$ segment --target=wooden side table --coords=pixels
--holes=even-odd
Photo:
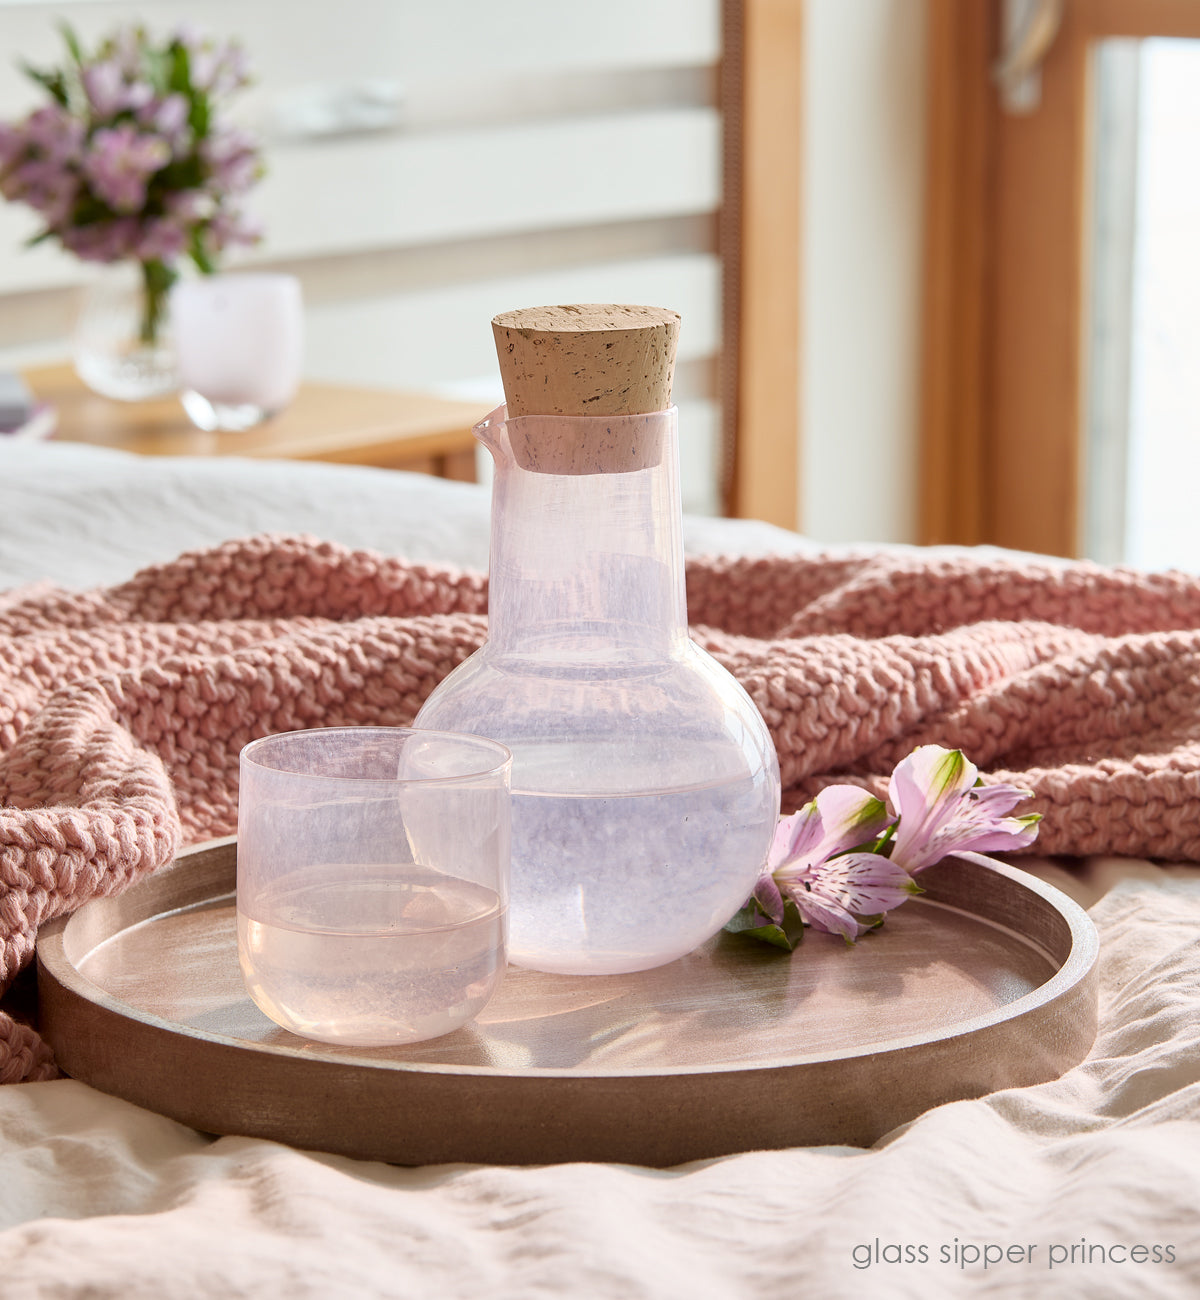
[[[313,460],[402,469],[467,481],[475,480],[475,442],[470,428],[487,414],[485,406],[418,393],[354,388],[305,382],[293,403],[278,416],[244,432],[205,432],[193,427],[175,396],[138,403],[119,402],[91,393],[68,365],[61,365],[27,370],[24,376],[36,398],[54,405],[58,415],[57,439],[112,447],[146,455],[223,455],[256,458]]]

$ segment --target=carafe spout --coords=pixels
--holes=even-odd
[[[507,432],[505,404],[501,404],[472,428],[473,435],[490,453],[498,469],[506,468],[511,462],[512,456]]]

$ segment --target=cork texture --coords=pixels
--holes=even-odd
[[[628,417],[666,411],[670,406],[680,320],[677,312],[662,308],[614,304],[575,304],[522,309],[499,314],[492,322],[509,417],[542,416]],[[513,429],[513,453],[521,467],[549,473],[626,472],[657,463],[661,453],[657,422],[622,421],[612,427],[581,438],[580,430],[541,420],[522,430]]]

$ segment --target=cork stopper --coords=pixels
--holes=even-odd
[[[636,419],[669,409],[680,320],[677,312],[660,308],[611,304],[577,304],[529,308],[499,314],[492,322],[510,420],[519,418],[510,428],[513,454],[520,467],[548,473],[568,474],[626,472],[657,464],[661,458],[661,419]],[[517,417],[614,417],[603,423],[598,419],[574,425],[567,421]]]

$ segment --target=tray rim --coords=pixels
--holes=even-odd
[[[305,1054],[298,1045],[258,1043],[186,1025],[143,1010],[112,994],[90,979],[65,954],[67,929],[88,908],[111,899],[91,899],[72,914],[52,920],[39,931],[37,946],[39,980],[51,978],[70,994],[148,1027],[229,1048],[298,1061],[389,1071],[499,1079],[519,1077],[554,1079],[636,1078],[762,1071],[879,1056],[970,1036],[1048,1006],[1085,980],[1098,961],[1099,937],[1087,912],[1055,886],[986,855],[965,851],[947,856],[1000,875],[1041,898],[1067,923],[1071,945],[1066,959],[1045,982],[1011,1002],[948,1027],[830,1051],[700,1065],[578,1069],[533,1066],[520,1069],[357,1056],[353,1050],[323,1050],[319,1056]],[[133,884],[126,894],[203,854],[236,850],[236,835],[187,846],[166,868]],[[1036,941],[996,921],[934,898],[914,899],[915,904],[961,911],[1041,952],[1053,965],[1057,960]],[[123,929],[127,930],[234,896],[224,894],[161,910]],[[299,1046],[307,1040],[295,1035]]]

